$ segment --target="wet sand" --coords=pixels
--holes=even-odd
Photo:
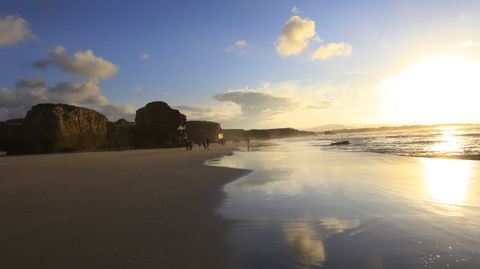
[[[375,268],[402,269],[446,268],[480,269],[480,162],[463,160],[406,157],[384,154],[327,150],[318,146],[315,139],[295,139],[277,140],[269,146],[254,148],[250,152],[238,151],[234,155],[211,161],[210,165],[252,169],[253,173],[227,184],[224,188],[227,197],[217,211],[227,219],[236,221],[229,233],[229,244],[234,254],[231,263],[241,268],[306,268],[369,269]]]
[[[209,152],[196,148],[191,153],[181,149],[160,149],[20,156],[0,158],[0,268],[228,268],[229,252],[225,239],[231,223],[221,218],[214,211],[223,198],[222,186],[247,172],[245,170],[205,166],[203,161],[224,155],[232,151],[234,146],[214,146]]]

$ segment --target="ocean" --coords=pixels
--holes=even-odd
[[[426,127],[420,128],[370,132],[326,135],[320,136],[317,144],[318,146],[334,148],[334,150],[356,151],[360,151],[395,154],[405,156],[430,157],[443,157],[473,159],[479,159],[480,155],[480,125],[458,125],[456,126],[448,126]],[[349,145],[330,147],[331,142],[344,141],[350,141]]]
[[[276,140],[247,149],[243,147],[232,155],[209,161],[209,165],[248,169],[253,172],[224,186],[226,197],[217,211],[222,217],[234,221],[234,226],[225,242],[232,251],[232,268],[480,268],[480,161],[417,157],[444,154],[476,153],[477,129],[460,130],[456,127],[434,130],[417,130],[410,134],[399,132],[390,132],[379,134],[364,134]],[[353,141],[350,145],[339,147],[328,146],[331,142],[342,139]]]

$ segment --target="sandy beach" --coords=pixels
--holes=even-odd
[[[228,268],[229,250],[224,241],[225,236],[231,224],[213,212],[224,196],[221,189],[224,184],[246,173],[246,170],[205,166],[204,161],[230,153],[235,147],[228,146],[213,146],[209,152],[196,147],[189,153],[182,148],[172,149],[159,149],[18,156],[0,158],[0,268]]]

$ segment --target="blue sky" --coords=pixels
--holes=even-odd
[[[131,119],[134,110],[153,100],[163,100],[180,109],[192,119],[206,119],[219,121],[227,127],[260,128],[282,126],[305,128],[331,123],[357,124],[366,123],[401,123],[412,120],[385,117],[378,88],[382,81],[423,60],[448,54],[462,55],[470,60],[478,60],[477,44],[480,34],[475,26],[479,24],[480,3],[476,1],[325,1],[321,0],[299,1],[106,1],[14,0],[0,2],[0,24],[9,16],[23,19],[32,34],[13,44],[0,45],[0,86],[3,90],[0,101],[0,117],[5,118],[22,115],[28,106],[40,100],[53,101],[65,101],[98,109],[113,119],[123,116]],[[94,56],[114,65],[118,68],[106,77],[95,76],[56,60],[48,54],[56,47],[64,48],[66,57],[73,57],[74,53],[90,50]],[[285,26],[289,21],[293,27],[306,27],[314,23],[313,33],[305,32],[307,47],[282,53],[278,49],[281,35],[287,34]],[[20,89],[14,85],[17,80],[42,77],[45,97],[31,99],[32,88]],[[50,66],[43,69],[33,68],[31,64],[39,60],[50,60]],[[88,98],[68,98],[70,91],[88,91]],[[464,42],[470,42],[467,50],[451,52],[451,47]],[[312,58],[319,47],[324,47],[325,58]],[[31,97],[22,104],[26,94]],[[473,117],[463,120],[476,121]]]

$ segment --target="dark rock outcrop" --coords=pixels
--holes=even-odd
[[[133,146],[133,133],[135,125],[133,122],[129,122],[125,119],[122,118],[114,122],[108,122],[108,148],[128,148]]]
[[[211,142],[216,143],[220,142],[219,139],[219,135],[223,136],[222,129],[219,123],[208,121],[186,121],[186,131],[189,138],[195,143],[201,143],[207,139]]]
[[[340,141],[338,142],[334,142],[329,145],[334,146],[339,146],[344,145],[348,145],[351,143],[348,141]]]
[[[107,137],[108,125],[107,118],[103,115],[93,110],[64,104],[39,104],[32,107],[21,124],[16,127],[14,131],[8,130],[6,131],[15,138],[8,140],[8,145],[4,146],[8,154],[29,153],[64,152],[70,151],[103,148],[107,145]]]
[[[136,111],[134,134],[134,145],[137,147],[172,147],[181,146],[183,140],[185,136],[185,132],[186,116],[182,114],[177,110],[172,108],[165,102],[156,101],[150,103]]]
[[[0,151],[10,151],[14,149],[22,147],[22,142],[23,140],[21,136],[22,130],[23,119],[12,119],[4,122],[0,122]]]

